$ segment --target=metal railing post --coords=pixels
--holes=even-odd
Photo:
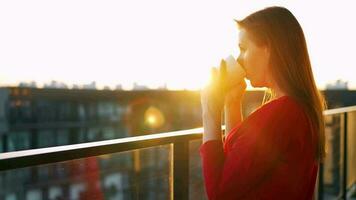
[[[189,198],[189,141],[185,141],[183,142],[177,142],[173,144],[173,192],[173,196],[175,200],[188,200]]]
[[[343,170],[342,187],[342,198],[346,200],[347,198],[347,162],[347,149],[348,145],[347,140],[347,126],[348,120],[347,122],[348,113],[346,112],[344,113],[343,128],[344,128],[343,133]]]
[[[324,164],[322,163],[320,163],[319,166],[318,182],[318,200],[323,200],[324,198],[324,176],[323,178],[324,172]]]

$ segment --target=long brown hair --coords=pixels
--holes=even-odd
[[[267,45],[271,51],[270,55],[269,68],[276,83],[287,95],[292,97],[301,103],[313,127],[317,134],[317,138],[318,144],[315,148],[315,159],[322,162],[325,156],[325,128],[323,110],[326,110],[326,104],[323,96],[318,90],[315,83],[303,30],[295,17],[288,9],[281,7],[269,7],[256,12],[237,22],[239,27],[245,30],[253,41],[258,45]],[[276,97],[274,91],[270,91],[269,99]]]

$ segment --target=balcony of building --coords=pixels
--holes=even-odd
[[[10,200],[25,199],[31,200],[50,199],[193,199],[207,199],[204,188],[198,149],[201,143],[202,128],[187,130],[101,141],[28,150],[9,152],[0,154],[0,199]],[[326,141],[328,152],[325,162],[320,167],[315,195],[317,199],[348,199],[355,198],[356,176],[356,106],[352,106],[325,111],[326,121]]]

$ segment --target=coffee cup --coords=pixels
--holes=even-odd
[[[228,86],[233,86],[238,84],[243,80],[246,75],[246,73],[244,69],[242,67],[236,60],[232,55],[230,55],[224,59],[226,64],[226,70],[227,74],[226,79],[227,77],[227,82]]]

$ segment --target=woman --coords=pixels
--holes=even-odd
[[[246,71],[246,77],[254,87],[267,87],[271,92],[270,99],[245,119],[242,119],[241,104],[246,88],[245,81],[230,88],[225,85],[226,67],[223,62],[219,70],[213,69],[212,73],[213,77],[211,84],[202,91],[201,96],[204,132],[203,137],[203,143],[200,149],[202,160],[206,191],[209,199],[312,199],[315,186],[318,168],[318,163],[322,161],[325,154],[324,118],[322,113],[325,108],[325,103],[317,88],[314,80],[304,35],[300,25],[291,12],[285,8],[279,7],[271,7],[256,12],[237,22],[240,32],[239,43],[240,55],[237,60]],[[225,114],[226,135],[223,137],[221,129],[221,113],[224,108]]]

